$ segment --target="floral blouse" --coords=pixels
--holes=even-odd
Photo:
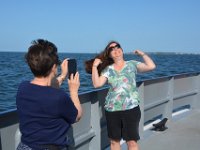
[[[140,99],[139,100],[139,95],[137,90],[135,78],[136,78],[137,69],[136,67],[140,62],[132,60],[130,61],[126,61],[124,68],[121,69],[123,70],[117,71],[115,70],[113,65],[111,65],[107,67],[102,71],[101,75],[105,76],[108,80],[108,84],[110,85],[110,88],[106,97],[105,104],[105,110],[110,111],[119,111],[131,109],[139,105]]]

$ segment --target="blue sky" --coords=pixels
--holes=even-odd
[[[172,52],[195,53],[200,53],[200,0],[75,0],[0,0],[0,51],[26,51],[32,41],[39,38],[47,39],[57,45],[59,52],[79,52],[83,53],[92,52],[100,52],[110,40],[115,40],[120,43],[125,52],[130,52],[137,48],[147,52]]]

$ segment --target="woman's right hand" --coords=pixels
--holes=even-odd
[[[98,65],[102,63],[101,59],[97,58],[96,58],[93,63],[94,68],[95,67],[96,67],[100,66]]]
[[[73,102],[75,106],[78,111],[77,118],[76,116],[76,121],[79,121],[83,114],[82,108],[78,95],[78,90],[80,86],[79,75],[78,71],[77,73],[76,71],[75,77],[72,73],[69,80],[68,78],[68,83],[70,94],[71,99]]]
[[[70,94],[70,95],[73,94],[78,94],[78,90],[80,86],[79,74],[80,73],[76,72],[75,77],[72,73],[69,80],[68,78],[68,83]]]

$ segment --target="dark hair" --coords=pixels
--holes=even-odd
[[[33,41],[31,46],[30,46],[26,55],[25,56],[26,61],[28,64],[31,70],[34,75],[34,76],[39,77],[45,77],[49,75],[54,64],[59,64],[59,61],[57,51],[57,47],[52,43],[46,40],[40,39]]]
[[[110,56],[110,52],[113,51],[109,48],[112,43],[115,43],[121,45],[118,42],[114,41],[110,41],[105,48],[101,53],[96,55],[95,58],[85,61],[85,69],[87,73],[91,74],[92,72],[92,68],[94,60],[97,58],[101,59],[102,63],[99,65],[97,69],[98,69],[98,73],[100,74],[102,70],[106,68],[108,66],[114,63],[113,59]]]

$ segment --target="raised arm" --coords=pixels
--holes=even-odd
[[[68,62],[66,58],[64,61],[63,59],[63,62],[61,64],[61,74],[57,77],[53,78],[51,82],[51,86],[55,88],[59,88],[63,82],[66,78],[68,72],[68,68],[67,65],[68,67]]]
[[[107,80],[107,78],[103,76],[100,76],[98,72],[97,68],[100,63],[102,63],[100,59],[96,58],[93,63],[92,70],[92,76],[93,86],[96,88],[103,86],[106,82]]]
[[[65,79],[67,75],[68,71],[68,66],[67,68],[68,64],[67,58],[66,60],[65,58],[61,64],[61,75],[58,76],[57,79],[59,87],[60,87],[63,82]]]
[[[153,61],[147,54],[140,50],[136,50],[135,53],[136,54],[142,57],[144,61],[144,62],[139,64],[138,66],[137,64],[137,68],[139,72],[145,72],[150,71],[155,69],[156,67],[155,63]]]
[[[75,106],[78,111],[78,114],[76,118],[76,121],[79,121],[83,114],[82,105],[81,107],[80,101],[78,95],[78,90],[80,86],[79,75],[78,71],[73,78],[73,74],[72,73],[69,80],[68,78],[68,84],[69,88],[70,96]]]

